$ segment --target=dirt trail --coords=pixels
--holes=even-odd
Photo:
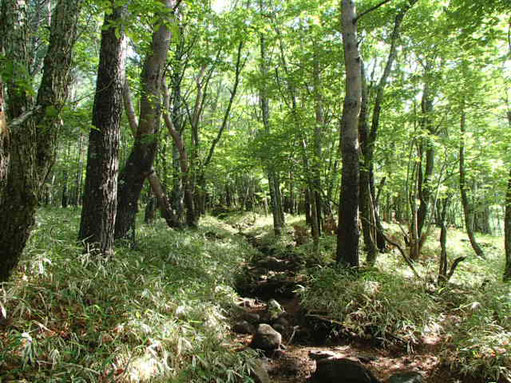
[[[274,249],[262,244],[258,238],[250,234],[239,232],[259,252],[251,263],[245,266],[245,275],[241,283],[237,286],[238,292],[244,298],[243,305],[248,313],[259,319],[253,324],[262,323],[274,324],[276,317],[284,318],[284,325],[277,328],[281,332],[285,350],[277,355],[263,359],[263,364],[270,375],[272,382],[282,383],[297,382],[306,382],[315,368],[316,362],[311,358],[311,354],[326,353],[339,358],[348,358],[359,361],[372,371],[383,382],[396,372],[415,371],[422,373],[425,382],[436,383],[469,381],[465,378],[460,380],[452,375],[447,368],[441,366],[438,354],[437,339],[424,340],[423,344],[413,353],[409,353],[402,346],[384,349],[376,347],[374,343],[357,341],[343,335],[341,326],[308,315],[300,306],[299,299],[295,291],[304,281],[299,272],[303,265],[301,258],[290,249],[286,254],[277,254]],[[283,310],[282,315],[272,317],[272,300],[278,301]],[[250,343],[252,335],[237,335],[240,342],[246,346]]]

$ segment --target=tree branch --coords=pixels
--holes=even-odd
[[[358,22],[358,20],[362,18],[362,17],[375,10],[388,3],[393,0],[383,0],[382,2],[362,12],[354,19],[354,23]]]

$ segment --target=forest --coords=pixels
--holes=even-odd
[[[0,0],[0,382],[272,382],[361,383],[480,382],[511,383],[511,2],[507,0]]]

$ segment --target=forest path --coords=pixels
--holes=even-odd
[[[252,319],[252,324],[266,323],[271,325],[282,334],[283,351],[279,351],[262,359],[262,364],[269,374],[273,383],[307,382],[316,367],[315,358],[326,355],[338,358],[347,358],[358,361],[373,372],[375,376],[383,382],[397,372],[410,371],[420,372],[424,377],[424,381],[433,383],[448,382],[469,382],[465,379],[459,380],[447,368],[442,366],[439,357],[439,339],[424,339],[420,346],[410,352],[402,345],[383,348],[373,341],[361,341],[347,336],[339,325],[317,317],[309,315],[302,309],[298,295],[295,291],[304,283],[304,275],[300,272],[305,261],[292,249],[284,253],[276,252],[273,248],[266,245],[256,236],[240,229],[239,235],[243,236],[257,252],[250,263],[245,265],[244,274],[237,286],[238,293],[244,298],[240,304]],[[246,347],[250,344],[253,335],[236,334],[238,341]]]

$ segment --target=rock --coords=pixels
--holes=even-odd
[[[266,324],[260,324],[253,338],[250,346],[255,349],[260,349],[266,351],[273,351],[279,349],[282,341],[282,337],[280,333],[273,329],[270,325]]]
[[[260,315],[256,313],[249,312],[245,312],[242,316],[242,319],[250,323],[256,323],[260,322]]]
[[[253,334],[255,333],[255,329],[253,325],[248,322],[244,320],[237,322],[233,327],[233,331],[239,334]]]
[[[407,371],[409,372],[403,372],[397,373],[391,376],[386,382],[389,383],[423,383],[424,381],[423,377],[420,373],[411,371]]]
[[[265,368],[265,364],[262,362],[257,362],[253,368],[250,374],[250,375],[253,379],[255,383],[271,383],[271,382],[267,369]]]
[[[282,316],[280,316],[274,323],[274,325],[280,325],[284,327],[289,327],[290,324],[289,323],[287,319],[286,319]]]
[[[348,359],[339,359],[330,358],[317,361],[317,367],[315,373],[311,376],[311,381],[317,383],[380,383],[378,379],[373,375],[371,371],[366,368],[359,362]]]
[[[285,327],[282,325],[278,323],[277,323],[272,326],[277,332],[278,332],[282,334],[284,334],[286,331],[286,327]]]
[[[309,354],[309,358],[310,358],[317,361],[322,359],[333,358],[335,355],[335,353],[329,351],[319,350],[310,350],[308,356]]]

